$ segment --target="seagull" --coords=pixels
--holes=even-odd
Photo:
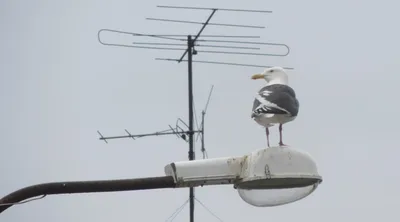
[[[267,143],[270,148],[269,139],[269,127],[279,123],[279,129],[280,139],[279,146],[286,146],[282,140],[282,125],[293,120],[297,117],[299,110],[299,102],[296,97],[295,91],[288,85],[288,75],[282,67],[272,67],[264,70],[263,74],[254,74],[251,78],[254,80],[263,79],[268,83],[257,94],[254,101],[251,118],[260,125],[266,128]]]

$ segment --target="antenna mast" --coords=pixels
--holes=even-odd
[[[105,137],[98,131],[101,140],[107,141],[111,139],[128,138],[133,139],[148,136],[171,135],[176,135],[189,143],[188,160],[195,160],[194,143],[194,134],[197,133],[201,138],[201,150],[203,153],[203,158],[206,158],[206,152],[204,146],[204,123],[206,111],[213,88],[211,89],[205,109],[202,112],[201,123],[201,127],[195,131],[194,126],[193,83],[193,62],[213,64],[266,68],[272,66],[215,61],[193,60],[193,55],[200,53],[226,54],[241,55],[264,56],[274,56],[283,57],[288,55],[290,51],[288,45],[277,43],[270,43],[243,41],[220,40],[223,38],[260,38],[259,36],[240,36],[218,35],[201,35],[207,26],[224,26],[240,28],[252,28],[261,29],[266,27],[261,26],[233,24],[213,23],[209,22],[217,11],[257,13],[272,13],[272,11],[253,10],[218,8],[191,7],[171,6],[157,6],[158,8],[192,10],[202,10],[211,11],[206,21],[202,22],[156,18],[145,18],[148,20],[167,22],[197,24],[202,25],[197,34],[193,35],[173,35],[147,34],[128,32],[110,29],[101,29],[98,33],[98,39],[101,44],[110,46],[129,47],[146,49],[167,50],[185,50],[179,59],[169,58],[156,58],[156,60],[173,61],[180,63],[183,62],[188,62],[188,101],[189,125],[179,118],[174,129],[170,124],[168,130],[154,133],[133,135],[125,129],[127,135],[121,136]],[[107,43],[102,41],[100,37],[102,32],[108,32],[121,35],[129,35],[135,37],[147,37],[157,39],[169,40],[175,43],[166,42],[162,43],[156,42],[132,42],[124,44],[120,43]],[[199,48],[220,48],[242,50],[259,50],[261,46],[267,46],[282,47],[286,49],[286,53],[257,53],[245,51],[196,50],[195,46]],[[190,222],[194,222],[194,202],[195,198],[194,191],[194,187],[189,188],[190,218]],[[237,44],[235,45],[220,45],[212,44],[208,45],[202,43],[220,43]],[[186,48],[178,47],[169,47],[172,46],[186,46]],[[184,124],[186,129],[182,128],[180,124]],[[186,41],[186,44],[177,43]],[[209,38],[220,38],[218,39],[207,39]],[[292,69],[289,66],[285,69]],[[254,45],[252,46],[243,46],[245,45]],[[187,59],[183,58],[187,55]],[[188,38],[181,38],[184,36]]]

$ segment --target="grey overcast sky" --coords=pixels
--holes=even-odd
[[[249,220],[331,222],[341,220],[362,221],[366,222],[399,217],[397,204],[400,179],[396,171],[399,167],[398,129],[400,106],[398,100],[400,76],[398,70],[400,58],[398,2],[393,0],[371,1],[319,1],[315,0],[293,1],[219,1],[147,0],[85,1],[5,0],[0,2],[0,102],[1,106],[0,125],[0,197],[28,185],[55,181],[130,178],[163,175],[165,165],[172,161],[187,160],[187,144],[173,136],[168,137],[116,140],[107,144],[98,140],[97,129],[105,135],[123,135],[125,127],[133,133],[144,133],[165,129],[179,117],[187,119],[187,65],[153,60],[157,57],[178,57],[181,52],[109,47],[101,45],[97,40],[97,30],[104,28],[160,34],[187,34],[196,32],[200,27],[196,25],[165,23],[145,20],[146,16],[201,21],[205,20],[209,12],[160,9],[155,6],[161,4],[191,6],[274,10],[268,15],[224,12],[217,12],[213,22],[265,25],[267,29],[241,29],[230,27],[208,27],[203,34],[262,35],[261,41],[287,43],[292,53],[283,58],[200,54],[194,58],[295,67],[289,73],[291,85],[295,88],[301,104],[297,120],[284,126],[284,139],[287,144],[310,153],[317,162],[325,181],[312,195],[298,202],[274,208],[256,208],[245,203],[231,186],[202,187],[196,190],[196,197],[225,222]],[[195,105],[198,113],[205,104],[211,84],[215,86],[206,122],[206,147],[210,157],[233,156],[242,155],[266,146],[264,130],[249,118],[255,92],[265,83],[249,79],[252,74],[263,70],[256,68],[194,64]],[[51,196],[44,199],[13,207],[0,215],[1,222],[32,221],[56,221],[60,222],[93,221],[101,222],[118,221],[165,221],[188,197],[188,188],[137,192]],[[197,203],[195,221],[219,221]],[[188,205],[174,221],[188,221]],[[271,144],[278,144],[278,130],[275,126],[271,131]],[[196,158],[201,158],[198,142]]]

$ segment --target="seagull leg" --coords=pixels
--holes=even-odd
[[[270,147],[269,138],[269,130],[267,126],[266,129],[267,143],[268,147]]]
[[[283,144],[282,137],[282,124],[280,124],[279,127],[280,140],[279,145],[281,146],[285,146],[287,145]]]

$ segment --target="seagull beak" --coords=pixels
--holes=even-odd
[[[262,74],[254,74],[251,78],[254,80],[259,79],[263,79],[264,77],[264,75]]]

